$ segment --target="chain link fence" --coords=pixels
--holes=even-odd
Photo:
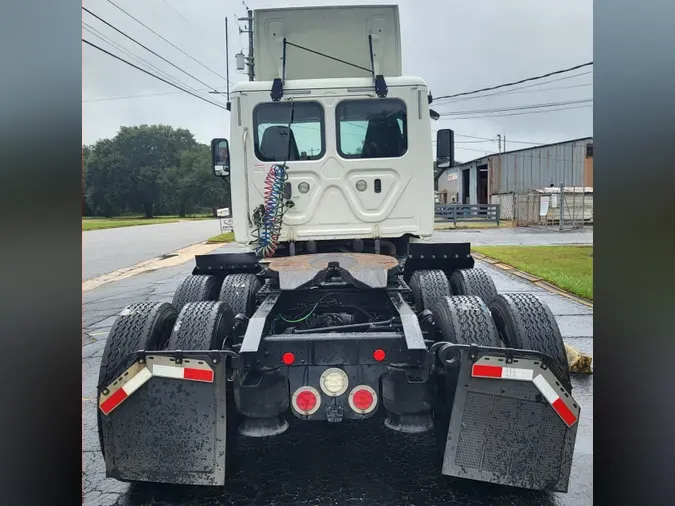
[[[560,188],[552,187],[543,189],[529,190],[525,192],[494,195],[490,198],[493,204],[499,204],[501,209],[501,219],[506,220],[513,220],[517,226],[539,226],[554,228],[561,230],[579,228],[593,224],[593,187],[565,187],[561,193]]]

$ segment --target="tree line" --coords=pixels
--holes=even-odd
[[[158,215],[178,215],[182,217],[194,213],[214,213],[217,208],[228,207],[229,192],[223,180],[214,176],[212,171],[210,147],[197,142],[190,130],[164,125],[142,125],[130,127],[122,127],[112,139],[99,140],[94,145],[83,145],[83,215],[111,217],[126,214],[142,214],[149,218]]]

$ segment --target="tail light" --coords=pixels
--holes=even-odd
[[[319,392],[311,386],[304,386],[297,389],[292,396],[292,403],[293,407],[299,414],[307,416],[314,414],[319,408],[321,404],[321,398]]]
[[[360,385],[353,388],[350,393],[348,399],[349,404],[353,411],[360,414],[366,414],[372,412],[377,405],[377,395],[374,389],[367,385]]]

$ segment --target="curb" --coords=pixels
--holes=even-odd
[[[538,287],[542,288],[551,293],[563,296],[588,307],[593,308],[593,302],[589,301],[557,287],[533,275],[520,270],[512,266],[495,259],[474,251],[471,251],[472,256],[476,259],[492,265],[505,271],[521,278],[533,284]]]

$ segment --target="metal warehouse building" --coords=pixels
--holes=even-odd
[[[489,155],[449,168],[437,175],[437,190],[440,203],[480,204],[501,204],[503,219],[515,218],[516,196],[534,193],[553,186],[559,188],[562,183],[565,188],[565,194],[585,194],[584,217],[590,202],[592,216],[593,159],[593,139],[589,137],[563,142]]]

